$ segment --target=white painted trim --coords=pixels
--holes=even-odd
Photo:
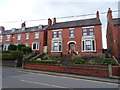
[[[76,28],[69,28],[69,30],[74,29]]]
[[[84,28],[94,28],[94,26],[87,26],[85,27],[81,27]]]
[[[62,31],[62,29],[57,29],[55,30],[51,30],[54,31]]]
[[[76,41],[68,41],[67,44],[72,43],[70,42],[74,42],[76,45]]]
[[[32,42],[32,50],[39,50],[40,46],[40,42],[36,41],[34,42]],[[37,43],[38,45],[38,49],[33,49],[33,44],[34,44]]]

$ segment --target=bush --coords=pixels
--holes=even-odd
[[[22,61],[23,59],[23,52],[19,51],[13,51],[9,54],[11,54],[11,57],[15,60]]]
[[[30,64],[56,64],[57,62],[53,60],[26,60],[25,63]]]
[[[104,58],[101,63],[101,65],[117,65],[117,63],[111,58]]]
[[[12,44],[11,43],[8,47],[8,50],[17,50],[17,46]]]
[[[25,54],[26,53],[31,53],[32,51],[31,47],[22,47],[21,51]]]
[[[22,44],[18,44],[18,46],[17,46],[19,51],[21,51],[23,47],[27,47],[26,46]]]
[[[13,60],[13,58],[11,54],[7,53],[3,53],[2,56],[2,60]]]
[[[84,59],[80,58],[76,59],[73,63],[74,64],[84,64],[85,63]]]

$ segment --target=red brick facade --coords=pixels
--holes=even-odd
[[[74,45],[74,52],[81,53],[102,53],[102,38],[101,25],[87,25],[83,26],[71,27],[62,28],[62,25],[61,28],[54,29],[50,29],[49,28],[48,33],[47,50],[50,55],[60,55],[62,52],[62,54],[66,54],[71,53],[70,50],[70,43],[73,43]],[[91,40],[91,39],[95,40],[95,48],[94,46],[95,50],[93,51],[83,51],[83,46],[82,39],[85,39],[83,38],[87,38],[87,40]],[[53,42],[56,42],[59,41],[62,43],[62,50],[60,51],[54,51],[52,50],[53,46]],[[83,36],[83,32],[82,29],[84,28],[93,28],[94,30],[94,34],[90,36],[91,35],[85,36]],[[54,31],[60,31],[62,32],[62,36],[61,38],[55,37],[57,38],[53,38],[53,35]],[[73,29],[74,29],[74,37],[70,37],[70,30]],[[99,19],[99,12],[97,12],[97,17],[95,18]],[[56,19],[55,18],[55,22],[53,25],[54,27],[54,24],[56,23]],[[73,23],[74,25],[74,22]]]
[[[115,56],[118,57],[120,57],[120,22],[119,24],[120,18],[112,18],[112,12],[109,8],[107,16],[108,21],[107,28],[107,37],[106,35],[107,39],[107,48],[109,52],[110,53]]]
[[[96,17],[97,18],[86,19],[82,20],[78,20],[69,22],[65,22],[57,23],[55,17],[52,25],[52,21],[49,17],[48,21],[48,25],[44,26],[40,30],[38,27],[40,26],[34,27],[30,27],[26,28],[25,26],[26,26],[25,22],[21,24],[21,28],[20,29],[16,29],[8,30],[4,31],[2,35],[3,36],[2,41],[3,46],[3,50],[8,50],[6,49],[10,44],[14,44],[16,45],[20,44],[24,44],[32,48],[33,51],[43,52],[46,51],[51,55],[69,54],[78,53],[102,53],[102,40],[101,23],[99,17],[99,13],[97,10]],[[35,33],[40,33],[36,35],[39,37],[36,39],[35,38]],[[29,39],[26,39],[26,34],[29,34]],[[34,49],[34,46],[39,48],[35,49]],[[53,38],[53,33],[54,35],[55,38]],[[1,29],[5,29],[3,28],[1,27]],[[57,29],[56,27],[57,25]],[[58,37],[59,35],[59,39]],[[18,41],[17,39],[18,37]],[[6,38],[7,37],[9,38]]]

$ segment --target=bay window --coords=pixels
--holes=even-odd
[[[55,41],[53,42],[52,43],[52,51],[58,52],[62,51],[62,42],[60,41]]]

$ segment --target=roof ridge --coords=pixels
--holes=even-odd
[[[86,19],[74,20],[70,21],[60,22],[55,23],[55,24],[64,23],[73,22],[86,20],[97,19],[99,18],[88,18],[90,19]]]

